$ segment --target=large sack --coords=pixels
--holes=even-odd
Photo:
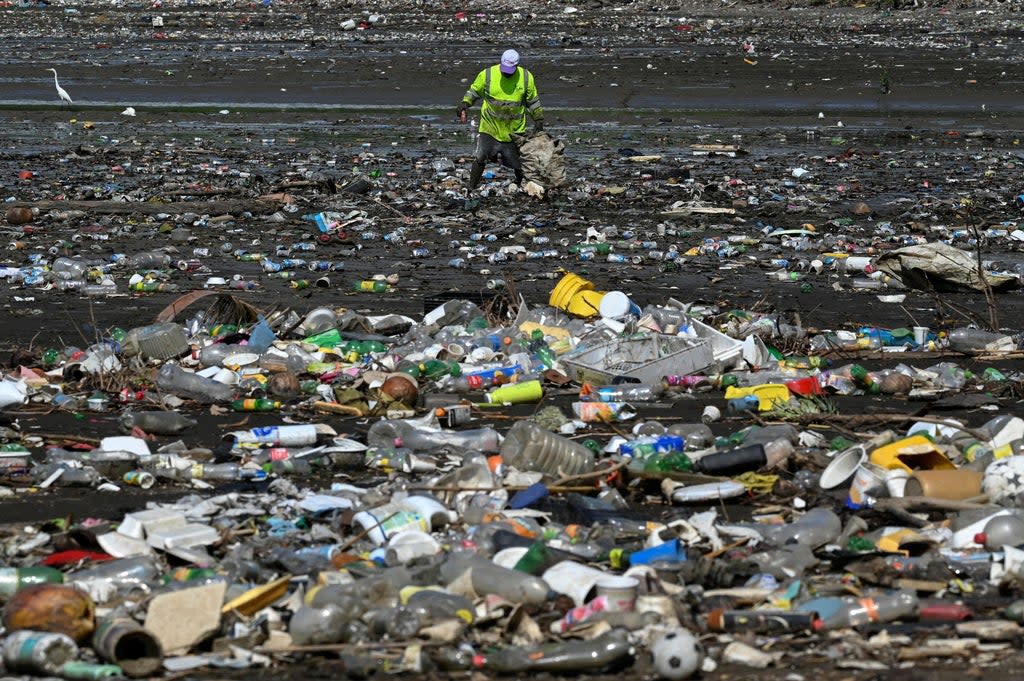
[[[520,154],[525,185],[531,182],[547,191],[567,184],[563,142],[544,132],[533,135],[520,146]]]
[[[1004,291],[1018,286],[1019,280],[1013,276],[985,273],[985,280],[979,276],[976,255],[940,242],[936,242],[897,249],[879,256],[875,263],[878,269],[899,279],[910,288],[943,291],[961,289],[984,290],[986,280],[994,291]]]

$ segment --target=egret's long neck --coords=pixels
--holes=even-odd
[[[54,69],[53,73],[54,73],[55,86],[58,87],[59,87],[59,83],[58,83],[56,71]]]

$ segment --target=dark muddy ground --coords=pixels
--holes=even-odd
[[[230,8],[165,3],[164,9],[91,5],[77,11],[0,9],[0,32],[7,48],[0,57],[0,197],[18,202],[131,200],[193,203],[197,215],[232,216],[224,221],[180,217],[187,208],[168,206],[168,216],[115,212],[103,203],[77,217],[59,217],[60,204],[27,227],[3,225],[4,241],[24,243],[1,254],[3,266],[23,266],[34,252],[97,257],[172,246],[183,259],[203,247],[206,272],[171,276],[183,290],[201,287],[208,276],[245,275],[261,288],[235,294],[260,309],[334,306],[420,317],[428,300],[456,292],[479,296],[490,278],[504,277],[531,303],[544,303],[561,269],[585,275],[601,288],[626,290],[640,305],[674,298],[732,309],[772,310],[811,329],[924,325],[948,329],[989,315],[980,294],[908,291],[903,303],[882,303],[873,292],[853,291],[850,278],[828,272],[807,278],[811,290],[773,278],[759,260],[808,257],[850,240],[863,252],[898,247],[908,235],[937,240],[975,220],[983,229],[1017,223],[1021,214],[1012,201],[1021,190],[1020,30],[1011,3],[927,6],[903,10],[734,4],[715,8],[588,3],[569,13],[567,5],[376,6],[383,19],[367,30],[343,32],[342,20],[366,18],[360,7],[321,2]],[[470,131],[451,116],[470,78],[512,44],[537,76],[551,132],[566,141],[572,182],[547,202],[505,195],[508,176],[503,170],[467,203],[454,180],[435,174],[431,163],[447,157],[464,178],[472,145]],[[119,296],[98,299],[0,282],[4,354],[86,344],[113,328],[146,325],[177,293],[130,294],[118,274]],[[686,256],[677,266],[576,261],[572,256],[491,264],[471,256],[463,270],[447,266],[473,232],[499,234],[490,249],[518,243],[535,249],[520,228],[532,228],[563,253],[593,228],[612,226],[684,252],[711,238],[746,238],[746,254]],[[374,239],[319,245],[314,257],[344,263],[327,288],[297,289],[219,251],[223,243],[259,253],[316,236],[306,213],[365,210],[379,235],[404,227],[398,243]],[[172,499],[182,491],[168,489],[102,495],[86,490],[22,491],[0,504],[4,520],[28,524],[60,516],[117,518],[151,499]],[[99,437],[117,432],[116,413],[73,415],[36,406],[12,413],[26,433]],[[813,651],[793,666],[757,673],[757,678],[806,678],[827,666],[829,678],[873,678],[889,672],[845,670]],[[891,398],[836,398],[843,413],[914,412],[928,405]],[[212,448],[240,417],[203,414],[188,443]],[[798,228],[810,222],[820,235],[806,253],[763,233],[764,227]],[[736,214],[668,218],[658,215],[677,201],[697,198]],[[648,415],[693,421],[706,403],[723,404],[719,393],[709,393]],[[392,294],[352,294],[352,282],[392,271],[401,277]],[[996,298],[1002,327],[1017,330],[1024,307],[1020,292]],[[1013,266],[1020,250],[1001,237],[983,243],[983,257]],[[278,190],[291,193],[299,210],[269,219],[280,206],[258,203],[258,197]],[[917,663],[910,675],[973,674],[966,664]],[[366,421],[297,413],[295,418],[327,421],[340,432],[365,433]],[[337,667],[319,661],[280,670],[308,677],[336,675]],[[934,364],[939,356],[870,358],[874,366]],[[59,110],[48,68],[55,67],[75,104]],[[737,145],[737,156],[695,156],[691,144]],[[359,174],[375,185],[370,195],[332,193]],[[723,668],[711,678],[755,678],[747,669]],[[171,241],[170,226],[191,226],[191,242]],[[977,426],[995,414],[951,412]],[[737,418],[714,426],[723,435],[748,423]],[[429,258],[410,258],[415,241],[432,250]],[[1013,658],[983,674],[1009,675]],[[999,410],[1020,413],[1020,404],[1007,396]],[[250,416],[248,425],[278,422],[278,416]],[[977,372],[993,364],[955,357]],[[660,155],[658,161],[630,162],[637,155]],[[798,166],[812,171],[799,181],[791,173]],[[138,109],[135,119],[120,115],[126,105]],[[649,506],[651,514],[670,515],[673,509]]]

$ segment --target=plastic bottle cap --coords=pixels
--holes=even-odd
[[[984,545],[987,540],[987,535],[983,532],[979,532],[974,535],[974,543],[981,545]]]

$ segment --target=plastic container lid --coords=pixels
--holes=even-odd
[[[620,291],[611,291],[605,294],[600,301],[599,310],[600,315],[604,318],[618,320],[630,314],[632,306],[630,299],[626,294]]]

